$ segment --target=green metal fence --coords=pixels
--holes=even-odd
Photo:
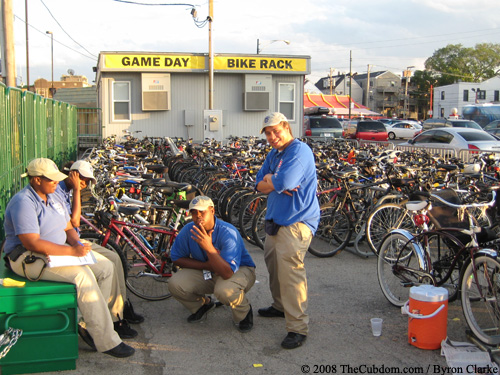
[[[0,83],[0,240],[4,240],[4,215],[6,206],[12,196],[24,187],[28,183],[24,170],[33,158],[44,157],[52,159],[60,167],[69,160],[76,160],[77,154],[77,110],[75,106],[69,104],[48,99],[30,92],[24,92],[15,88],[7,87]]]

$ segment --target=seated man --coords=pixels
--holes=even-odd
[[[241,332],[249,332],[253,326],[253,312],[246,295],[255,282],[255,265],[244,244],[242,237],[234,226],[214,217],[214,204],[210,198],[205,196],[198,196],[191,201],[189,208],[193,221],[181,229],[172,247],[171,256],[173,263],[181,269],[173,275],[169,282],[169,288],[172,295],[192,313],[187,320],[191,323],[200,321],[205,318],[207,313],[214,308],[215,304],[208,295],[213,293],[222,304],[230,306],[232,310],[233,320]]]
[[[61,255],[84,256],[92,250],[90,244],[82,244],[70,221],[70,217],[64,207],[64,203],[54,193],[59,182],[68,176],[60,172],[52,159],[39,158],[30,162],[27,169],[29,184],[12,198],[6,208],[4,226],[6,238],[4,250],[9,260],[9,265],[16,274],[34,280],[38,279],[72,283],[76,286],[78,306],[85,322],[89,335],[87,342],[100,352],[117,357],[127,357],[133,355],[135,350],[121,341],[119,334],[114,329],[113,320],[124,309],[114,264],[98,253],[94,253],[97,263],[89,265],[79,266],[46,267],[46,263],[51,255]]]
[[[81,214],[81,190],[85,189],[91,182],[95,184],[96,180],[93,174],[93,169],[90,163],[84,160],[79,160],[69,165],[69,176],[58,184],[56,192],[65,203],[65,207],[70,215],[71,223],[74,228],[78,230],[80,226]],[[119,256],[115,251],[107,249],[97,244],[92,243],[92,250],[104,256],[113,262],[118,276],[120,291],[124,302],[125,300],[123,312],[119,315],[126,321],[120,320],[115,322],[115,326],[121,338],[132,338],[137,336],[137,332],[128,327],[127,323],[137,324],[144,322],[144,317],[135,312],[131,303],[127,298],[127,292],[122,262]]]

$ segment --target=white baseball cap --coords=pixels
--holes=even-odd
[[[51,159],[45,158],[38,158],[33,160],[28,164],[27,169],[27,173],[29,176],[36,177],[42,176],[54,181],[61,181],[68,177],[68,176],[61,172],[59,170],[56,164]]]
[[[96,180],[93,174],[93,168],[90,163],[84,160],[79,160],[72,164],[71,168],[70,166],[70,171],[75,170],[77,170],[82,176],[91,180],[95,185],[96,181]]]
[[[208,209],[208,207],[214,207],[214,203],[213,202],[208,196],[198,196],[191,200],[191,201],[189,205],[189,210],[193,210],[204,211]]]
[[[261,135],[264,132],[266,127],[271,126],[275,126],[280,124],[283,122],[288,122],[287,118],[281,113],[279,112],[274,112],[266,116],[263,122],[263,126],[260,132]]]

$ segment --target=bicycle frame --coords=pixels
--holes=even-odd
[[[146,263],[153,272],[160,277],[171,277],[171,272],[164,273],[168,259],[160,259],[154,254],[148,248],[144,243],[130,228],[139,229],[162,234],[170,235],[168,246],[169,249],[172,245],[178,232],[177,230],[171,230],[149,227],[148,226],[131,223],[112,218],[105,233],[104,238],[102,242],[102,246],[106,246],[113,232],[117,236],[116,241],[118,242],[122,238],[134,251],[141,259],[145,263]],[[154,263],[149,260],[148,257],[155,259]]]

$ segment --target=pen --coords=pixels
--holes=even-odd
[[[82,246],[84,246],[84,244],[80,241],[79,241],[76,243]]]

